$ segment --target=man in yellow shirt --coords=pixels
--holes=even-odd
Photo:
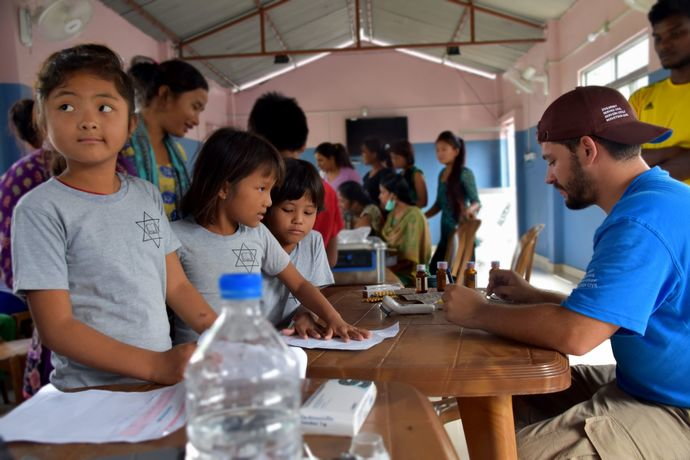
[[[630,103],[641,121],[673,129],[672,135],[662,143],[643,145],[643,157],[650,166],[659,166],[669,172],[672,177],[690,184],[690,0],[659,0],[652,8],[648,15],[652,28],[655,49],[663,67],[670,70],[670,77],[636,91],[630,98]]]

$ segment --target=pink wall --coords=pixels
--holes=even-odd
[[[511,112],[515,114],[517,129],[523,129],[536,125],[547,105],[559,95],[572,89],[579,84],[579,72],[616,48],[643,34],[650,34],[650,29],[646,14],[628,8],[622,0],[578,0],[563,16],[560,20],[550,22],[547,31],[547,42],[534,47],[516,63],[516,67],[522,69],[530,64],[541,72],[547,69],[549,76],[549,94],[546,98],[540,92],[541,86],[537,85],[539,90],[530,95],[523,94],[517,95],[513,85],[505,80],[502,84],[503,106],[503,114]],[[587,41],[587,35],[600,29],[607,19],[610,23],[610,31],[591,43]],[[650,72],[660,68],[659,62],[650,40]]]
[[[408,117],[410,142],[432,142],[441,130],[449,129],[471,138],[488,139],[496,137],[496,133],[489,130],[496,126],[500,108],[499,87],[496,81],[479,77],[392,51],[332,54],[320,60],[271,80],[264,84],[236,94],[234,100],[235,108],[234,125],[245,127],[249,112],[256,98],[267,91],[278,91],[297,99],[307,114],[310,128],[308,146],[313,147],[324,141],[345,142],[345,119],[360,116],[362,108],[367,107],[369,117],[404,115]]]
[[[246,91],[233,95],[213,82],[208,106],[197,129],[190,133],[191,138],[204,139],[210,130],[229,123],[245,128],[248,114],[255,99],[265,91],[276,90],[297,98],[307,113],[311,130],[308,145],[312,147],[325,140],[345,141],[345,121],[348,117],[359,116],[363,107],[368,109],[369,116],[404,115],[408,117],[411,142],[431,142],[441,130],[450,129],[470,139],[487,139],[496,137],[495,129],[503,116],[515,116],[517,130],[534,125],[549,102],[577,84],[577,72],[613,49],[649,29],[645,14],[628,9],[622,0],[578,0],[562,18],[549,24],[546,43],[536,45],[515,64],[520,69],[530,64],[540,71],[548,70],[550,94],[545,96],[538,90],[531,95],[517,95],[512,85],[499,78],[493,81],[391,51],[334,54]],[[19,83],[31,86],[40,63],[51,52],[76,43],[93,41],[106,44],[118,52],[126,62],[134,55],[143,54],[162,60],[172,55],[168,44],[155,41],[98,1],[93,1],[94,18],[79,38],[57,43],[46,42],[35,32],[33,48],[25,48],[18,40],[16,2],[0,1],[0,54],[4,63],[0,68],[0,82]],[[607,18],[611,23],[611,31],[593,43],[586,42],[587,35],[600,28]],[[660,66],[654,51],[650,49],[650,71]]]
[[[17,55],[16,42],[18,42],[17,21],[18,21],[16,8],[12,1],[0,2],[0,55],[2,63],[0,66],[0,83],[13,83],[18,81],[18,68],[16,64],[17,60]]]
[[[19,83],[29,86],[33,86],[35,76],[45,58],[54,51],[80,43],[92,42],[105,44],[121,55],[126,65],[134,55],[146,55],[160,61],[173,56],[169,44],[157,41],[142,32],[116,13],[98,1],[91,1],[94,9],[92,19],[79,37],[59,42],[49,42],[42,38],[35,26],[33,36],[33,46],[28,48],[21,44],[19,39],[16,3],[11,1],[0,1],[0,49],[3,64],[0,68],[0,82]],[[207,135],[206,130],[207,126],[220,126],[227,123],[227,101],[230,96],[229,91],[217,85],[213,82],[209,82],[212,86],[209,96],[209,103],[198,127],[187,135],[194,139],[202,139]]]

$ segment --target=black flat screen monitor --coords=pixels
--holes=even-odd
[[[407,117],[387,117],[385,118],[369,118],[347,119],[346,122],[347,146],[349,154],[353,157],[361,155],[361,147],[364,140],[368,137],[376,137],[385,145],[401,139],[408,140],[408,134]]]

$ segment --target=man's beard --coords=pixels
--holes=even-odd
[[[587,208],[596,202],[595,193],[592,182],[586,175],[577,157],[574,155],[571,156],[571,178],[566,187],[556,186],[566,192],[565,204],[569,209],[576,210]]]
[[[690,55],[683,58],[677,62],[671,64],[665,65],[662,63],[663,68],[664,68],[668,70],[673,70],[685,68],[690,67]]]

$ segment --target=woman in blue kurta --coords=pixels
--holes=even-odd
[[[430,272],[435,274],[436,268],[436,263],[441,260],[446,260],[447,244],[449,239],[461,221],[474,219],[481,206],[474,176],[471,170],[465,166],[465,144],[462,138],[457,138],[451,131],[444,131],[438,137],[435,144],[437,159],[445,166],[439,175],[436,201],[432,207],[425,212],[427,219],[441,212],[441,236],[429,266]]]

